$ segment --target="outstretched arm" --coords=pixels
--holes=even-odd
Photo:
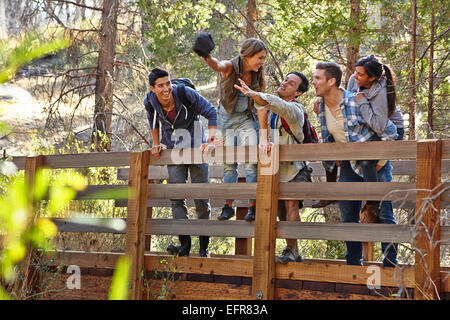
[[[235,84],[234,87],[239,90],[246,95],[254,100],[258,105],[265,106],[269,103],[261,97],[260,96],[258,92],[251,90],[243,80],[239,79],[238,80],[241,86],[239,86]]]
[[[221,72],[223,78],[227,78],[231,73],[232,69],[232,65],[230,61],[228,60],[224,60],[220,61],[210,55],[208,55],[206,59],[202,57],[200,58],[207,63],[210,68],[217,72]]]

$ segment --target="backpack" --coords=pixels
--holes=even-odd
[[[178,95],[182,103],[187,107],[191,107],[192,103],[187,97],[185,88],[186,86],[191,88],[194,90],[196,90],[195,86],[189,78],[177,78],[171,80],[171,83],[177,85],[178,89]]]
[[[311,124],[309,120],[308,115],[305,111],[304,114],[303,134],[304,136],[303,143],[318,143],[319,141],[318,136],[314,128]],[[293,136],[297,143],[299,143],[295,136],[292,133],[292,132],[287,124],[282,117],[281,118],[280,116],[283,127],[287,133]],[[294,98],[292,101],[297,102]]]
[[[309,121],[307,113],[305,111],[304,116],[304,121],[303,130],[304,138],[303,143],[319,143],[318,135],[317,134],[314,128]]]

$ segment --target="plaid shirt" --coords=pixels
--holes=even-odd
[[[360,109],[355,100],[352,92],[343,89],[343,96],[339,106],[342,112],[344,123],[344,127],[346,142],[364,142],[381,139],[382,140],[393,140],[397,137],[396,127],[388,118],[388,122],[384,131],[380,137],[374,132],[363,118]],[[325,104],[323,99],[319,107],[320,112],[319,117],[319,121],[321,128],[321,134],[322,142],[325,143],[335,142],[333,136],[329,133],[326,122],[325,111]],[[332,171],[335,165],[335,161],[327,161],[322,163],[328,171]]]

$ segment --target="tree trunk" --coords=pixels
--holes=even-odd
[[[354,71],[356,63],[359,58],[360,35],[361,33],[360,7],[360,0],[351,0],[350,9],[350,21],[349,38],[347,44],[347,56],[346,73],[345,86],[347,86],[349,79],[351,75]]]
[[[114,73],[115,48],[117,33],[117,22],[118,0],[104,0],[103,5],[101,28],[99,32],[99,38],[100,48],[99,52],[95,93],[95,104],[94,117],[93,140],[96,151],[109,151],[111,146],[110,144],[111,132],[111,113],[113,109],[113,95]],[[106,141],[98,136],[98,131],[100,131],[103,137],[107,137]]]
[[[248,0],[247,7],[247,15],[248,19],[246,27],[246,32],[248,37],[250,38],[254,38],[256,34],[254,24],[257,18],[256,0]]]
[[[409,115],[409,140],[415,140],[415,112],[416,90],[415,70],[416,50],[416,45],[417,11],[417,7],[416,0],[412,0],[412,12],[411,35],[410,58],[410,64],[409,87],[409,101],[408,105]]]
[[[433,0],[432,3],[431,13],[430,38],[431,45],[430,46],[429,70],[429,77],[428,106],[428,123],[427,138],[429,139],[433,138],[434,126],[433,116],[434,110],[434,92],[433,94],[434,88],[434,48],[435,26],[435,0]]]

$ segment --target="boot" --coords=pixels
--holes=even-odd
[[[378,206],[378,203],[369,203],[367,202],[364,206],[360,212],[360,222],[363,223],[378,223],[379,221],[380,210]]]
[[[189,256],[191,245],[191,237],[187,235],[179,235],[179,240],[181,244],[180,246],[169,245],[167,248],[168,253],[177,256],[175,255],[182,256]]]
[[[201,257],[205,257],[209,258],[210,257],[208,249],[209,240],[209,236],[199,236],[199,246],[200,244],[199,255]]]
[[[256,207],[254,204],[253,206],[249,207],[248,212],[245,216],[244,218],[245,220],[250,222],[255,220]]]

